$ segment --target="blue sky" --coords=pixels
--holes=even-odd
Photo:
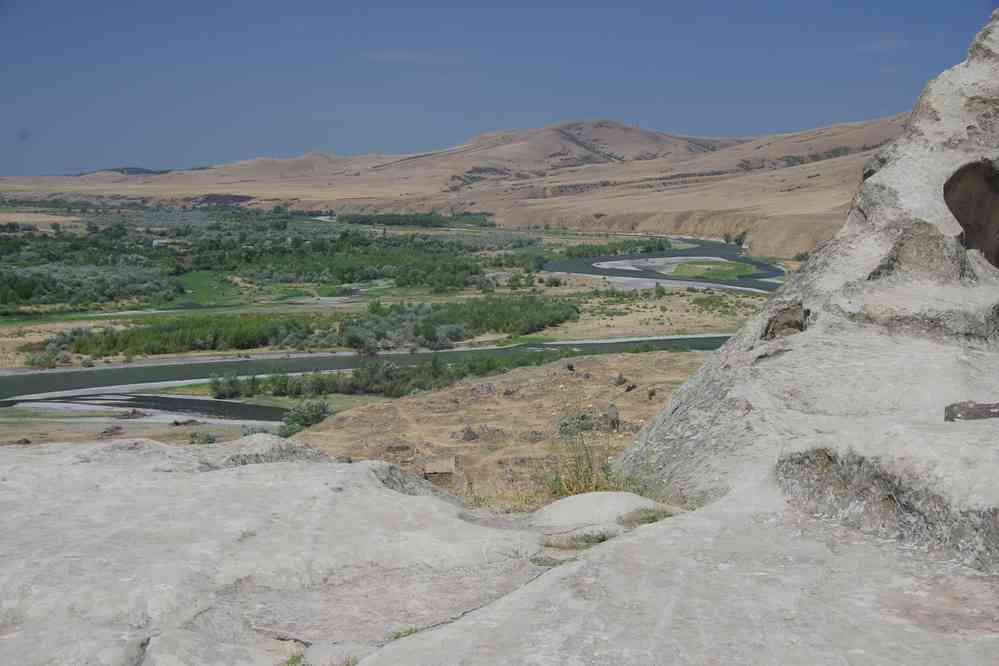
[[[910,109],[925,81],[963,58],[970,40],[998,4],[991,0],[930,1],[797,0],[690,2],[639,0],[557,2],[509,0],[503,2],[370,0],[198,2],[0,0],[0,175],[70,173],[110,166],[189,167],[265,155],[288,156],[314,150],[342,153],[419,151],[452,145],[485,130],[536,126],[571,119],[610,118],[675,133],[718,135],[762,134],[885,115]]]

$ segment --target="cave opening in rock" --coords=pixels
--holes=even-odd
[[[993,266],[999,267],[999,171],[991,160],[984,159],[966,165],[957,170],[948,180],[944,187],[944,199],[952,213],[963,228],[959,240],[966,249],[978,249]]]

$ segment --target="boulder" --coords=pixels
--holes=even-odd
[[[563,498],[554,502],[533,513],[528,520],[529,525],[545,533],[552,533],[574,531],[582,529],[599,530],[615,527],[620,518],[639,509],[656,509],[660,505],[654,501],[629,492],[592,492]]]
[[[3,447],[0,456],[0,664],[187,665],[274,665],[318,642],[382,644],[395,632],[449,621],[520,586],[544,570],[530,561],[540,548],[537,534],[525,530],[496,528],[467,522],[457,501],[418,478],[381,462],[332,463],[319,451],[269,435],[255,435],[232,443],[194,447],[168,445],[144,440]]]

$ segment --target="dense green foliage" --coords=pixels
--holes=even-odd
[[[537,236],[483,228],[491,225],[487,215],[471,212],[447,217],[436,213],[373,215],[342,215],[332,222],[316,221],[314,213],[292,212],[280,207],[268,211],[229,205],[167,207],[117,206],[58,200],[47,207],[59,212],[72,212],[84,222],[70,232],[60,227],[54,234],[18,227],[0,235],[0,311],[49,306],[78,309],[115,305],[173,307],[233,303],[246,296],[242,289],[263,289],[270,298],[290,297],[281,294],[343,293],[360,283],[389,279],[398,288],[428,289],[438,294],[473,287],[488,293],[497,287],[485,272],[491,268],[536,272],[555,258],[660,251],[670,247],[666,239],[631,239],[563,247],[543,247]],[[458,225],[467,228],[451,233],[389,233],[388,227],[406,226],[441,227]],[[17,202],[18,207],[45,209],[43,205]],[[529,280],[518,277],[513,287],[524,287]],[[229,279],[241,277],[240,288]]]
[[[319,423],[332,414],[332,410],[324,400],[309,400],[300,403],[291,408],[283,419],[283,423],[277,434],[283,437],[289,437],[306,428]]]
[[[405,213],[403,214],[340,214],[336,216],[336,222],[348,224],[442,228],[464,225],[485,227],[494,225],[485,214],[475,213],[463,213],[451,216],[444,216],[437,213]]]
[[[483,274],[482,260],[473,254],[491,243],[477,243],[440,236],[391,235],[304,220],[282,211],[263,212],[233,207],[214,207],[195,210],[156,209],[110,213],[90,219],[82,233],[43,233],[32,231],[0,236],[0,304],[9,306],[66,303],[83,306],[129,299],[160,303],[178,299],[183,293],[181,279],[186,273],[202,271],[241,276],[257,283],[307,282],[335,286],[384,278],[393,279],[398,286],[417,286],[446,291],[472,286]],[[515,247],[532,241],[517,237]]]
[[[364,313],[350,316],[341,314],[252,314],[171,316],[149,321],[137,320],[135,325],[122,328],[77,328],[59,333],[40,347],[55,354],[63,350],[97,357],[118,354],[149,355],[211,350],[242,350],[270,346],[300,349],[350,347],[370,353],[383,349],[419,346],[440,349],[451,347],[454,342],[489,332],[517,335],[535,332],[579,316],[579,310],[574,301],[530,294],[521,296],[493,296],[450,303],[383,306],[376,302]]]
[[[150,299],[169,300],[182,293],[178,284],[155,267],[145,267],[141,265],[91,266],[78,266],[53,263],[27,267],[0,267],[0,305],[15,306],[26,304],[47,304],[68,303],[74,305],[135,298],[142,300]]]
[[[370,394],[391,397],[400,397],[419,391],[444,387],[464,378],[498,374],[515,368],[539,365],[576,354],[571,349],[558,351],[509,353],[504,355],[482,354],[469,354],[452,360],[436,354],[431,360],[414,365],[401,365],[388,361],[372,361],[349,373],[312,373],[305,375],[276,374],[265,378],[229,376],[212,378],[211,391],[213,397],[221,399],[251,397],[262,394],[284,397],[318,397],[331,394]]]
[[[341,317],[336,315],[302,314],[286,314],[278,316],[259,314],[239,314],[235,315],[193,315],[169,317],[120,329],[106,328],[95,329],[77,328],[60,333],[50,340],[48,345],[80,354],[102,356],[118,354],[145,355],[177,353],[208,350],[240,350],[271,346],[297,347],[318,333],[324,335],[338,324]]]
[[[419,345],[435,349],[451,348],[453,342],[490,332],[517,335],[529,334],[560,323],[578,318],[580,309],[574,301],[531,294],[520,296],[491,296],[452,303],[383,306],[377,303],[371,305],[366,315],[349,319],[341,326],[341,340],[345,346],[369,352],[378,349]]]
[[[637,238],[620,240],[599,244],[581,244],[569,246],[565,249],[565,255],[570,258],[574,258],[662,252],[671,249],[672,245],[667,238]]]

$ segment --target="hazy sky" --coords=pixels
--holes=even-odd
[[[265,155],[287,156],[315,150],[343,153],[419,151],[452,145],[484,130],[541,125],[571,119],[610,118],[661,130],[687,134],[744,135],[793,130],[909,110],[926,80],[964,58],[969,41],[998,3],[991,0],[756,0],[720,1],[618,0],[611,2],[354,0],[294,1],[94,1],[0,0],[0,175],[69,173],[114,166],[189,167]]]

